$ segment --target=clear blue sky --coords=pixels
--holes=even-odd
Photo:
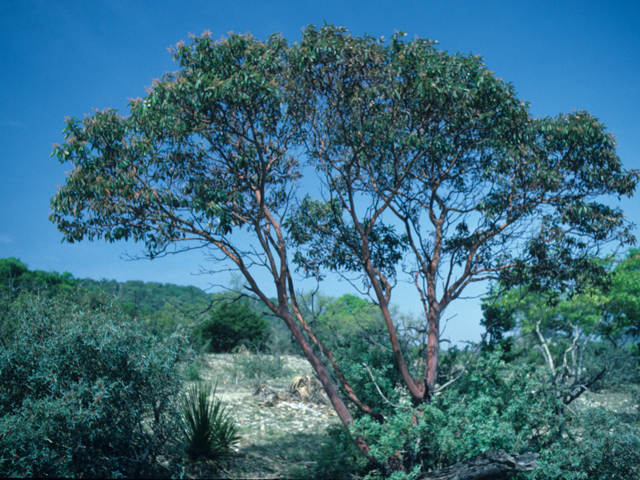
[[[155,281],[206,287],[216,280],[206,276],[194,276],[200,266],[209,267],[201,253],[195,252],[151,261],[124,261],[121,254],[141,251],[137,244],[84,243],[71,245],[60,243],[61,236],[48,220],[49,200],[65,177],[65,167],[49,156],[54,142],[61,142],[65,116],[83,117],[94,109],[112,108],[124,109],[128,98],[142,96],[152,79],[177,68],[166,49],[182,39],[188,41],[188,34],[211,30],[215,39],[230,31],[249,32],[260,39],[278,31],[291,42],[297,41],[303,25],[330,23],[347,27],[354,35],[390,36],[396,30],[439,41],[443,51],[481,54],[490,70],[515,86],[518,96],[530,102],[532,113],[538,117],[585,109],[603,121],[617,138],[619,154],[625,167],[640,169],[640,1],[490,1],[486,0],[450,1],[405,0],[387,1],[245,1],[161,1],[111,0],[107,1],[1,0],[0,5],[0,153],[0,257],[17,256],[34,269],[68,271],[78,277]],[[479,338],[477,301],[450,308],[449,315],[457,314],[446,330],[454,341]],[[405,309],[419,312],[419,302],[409,286],[395,298]],[[640,225],[640,205],[636,197],[622,204],[631,221]],[[333,296],[349,291],[348,285],[332,283],[322,289]]]

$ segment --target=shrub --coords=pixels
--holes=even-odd
[[[241,354],[234,356],[233,361],[234,365],[234,369],[238,372],[245,378],[251,382],[252,386],[256,387],[264,383],[268,378],[279,378],[286,375],[290,372],[284,367],[285,363],[284,358],[278,355],[269,355],[261,353],[256,349],[255,354]]]
[[[613,480],[624,480],[640,477],[640,425],[624,423],[615,413],[600,407],[589,409],[573,418],[567,433],[541,452],[540,468],[531,474],[531,478],[537,480],[585,480],[590,479]]]
[[[202,325],[197,334],[205,345],[205,350],[214,353],[227,353],[242,342],[249,343],[261,341],[267,335],[269,323],[251,308],[248,302],[244,300],[230,301],[224,300],[221,305],[212,312],[209,321]]]
[[[216,388],[208,383],[197,383],[189,388],[183,399],[182,408],[184,419],[183,431],[187,440],[186,453],[193,459],[201,457],[214,459],[222,456],[230,452],[240,439],[237,428],[232,418],[226,413],[221,401],[215,397]]]
[[[593,375],[601,370],[603,366],[607,365],[607,371],[605,376],[589,388],[592,390],[597,390],[601,388],[609,390],[616,390],[625,389],[631,385],[640,383],[640,366],[637,356],[633,355],[632,345],[617,347],[608,342],[599,341],[588,343],[584,359],[585,377],[589,375]]]
[[[185,367],[183,373],[185,380],[190,381],[198,381],[202,380],[201,373],[202,368],[199,364],[195,363],[191,363]]]
[[[368,417],[356,418],[351,435],[360,435],[369,442],[371,455],[383,463],[401,451],[406,472],[435,470],[454,464],[491,449],[503,449],[508,452],[540,452],[539,469],[528,474],[511,474],[510,479],[560,480],[640,478],[640,425],[622,421],[625,417],[610,411],[590,409],[575,413],[559,405],[556,391],[548,380],[546,371],[535,366],[506,364],[501,359],[502,353],[498,347],[496,351],[482,357],[460,379],[441,394],[434,397],[431,403],[416,409],[410,406],[408,399],[399,397],[396,409],[384,409],[385,423],[381,424]],[[372,465],[357,466],[347,453],[352,449],[350,437],[333,435],[330,444],[319,452],[317,474],[318,478],[331,470],[330,457],[342,451],[343,469],[361,474],[368,470],[371,476]],[[396,478],[409,478],[400,473],[396,473]]]
[[[354,423],[354,434],[363,436],[371,444],[371,455],[383,463],[398,452],[403,452],[403,463],[407,472],[418,470],[436,470],[459,462],[490,449],[503,449],[508,452],[537,451],[558,434],[561,423],[555,413],[555,397],[552,392],[541,387],[543,378],[531,367],[507,367],[500,359],[502,352],[498,350],[482,359],[458,381],[440,395],[433,398],[431,403],[416,409],[401,399],[395,411],[385,414],[386,421],[382,425],[368,417],[359,418]]]
[[[159,456],[171,455],[180,442],[178,398],[182,383],[179,363],[191,356],[185,334],[178,332],[164,338],[152,338],[105,296],[93,309],[86,296],[76,293],[71,296],[49,299],[29,295],[12,304],[7,314],[16,328],[12,342],[2,348],[0,359],[0,476],[107,477],[138,477],[152,474]]]

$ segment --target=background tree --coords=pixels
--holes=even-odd
[[[226,353],[242,343],[247,344],[255,344],[260,348],[259,344],[268,342],[268,322],[252,309],[248,302],[241,299],[235,301],[229,299],[219,302],[210,314],[209,319],[198,327],[198,335],[203,342],[206,351],[218,353]]]
[[[50,296],[64,292],[70,292],[80,283],[68,271],[61,274],[57,272],[47,272],[40,270],[31,270],[22,262],[18,259],[13,257],[9,257],[0,259],[0,291],[12,297],[16,296],[22,291],[45,294]]]
[[[610,291],[608,295],[610,299],[609,314],[615,317],[615,321],[608,324],[602,333],[615,344],[631,340],[636,342],[636,352],[640,361],[640,249],[630,249],[625,258],[617,264],[613,270],[614,274]]]
[[[510,333],[508,345],[513,348],[508,358],[526,357],[530,361],[542,360],[563,403],[568,404],[589,389],[598,387],[605,379],[611,386],[637,377],[637,367],[628,364],[636,348],[635,299],[638,275],[633,264],[637,254],[637,249],[632,249],[618,262],[612,256],[600,261],[612,273],[610,281],[602,287],[587,286],[578,294],[548,290],[532,291],[527,285],[503,290],[498,283],[491,288],[491,293],[483,302],[484,318],[483,323],[491,335],[500,340],[495,344],[504,345],[503,336]]]
[[[498,347],[503,351],[503,359],[507,360],[508,357],[512,357],[512,350],[514,346],[514,338],[509,336],[517,326],[513,310],[517,306],[517,302],[506,304],[500,301],[505,292],[500,290],[497,284],[492,284],[486,296],[481,301],[483,317],[480,322],[485,328],[486,332],[484,340],[485,348],[491,351]]]
[[[602,378],[612,366],[612,359],[602,359],[598,362],[587,362],[586,356],[592,343],[598,339],[603,327],[610,321],[606,305],[607,300],[605,296],[593,290],[569,298],[567,294],[559,296],[550,291],[529,293],[525,291],[526,287],[520,287],[511,290],[501,296],[493,308],[504,314],[509,320],[505,322],[518,327],[520,336],[539,356],[548,372],[558,397],[567,406]]]

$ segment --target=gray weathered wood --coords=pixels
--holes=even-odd
[[[472,480],[481,479],[493,475],[510,472],[522,472],[535,470],[538,466],[537,461],[540,455],[536,453],[518,454],[514,453],[508,454],[503,450],[490,450],[467,460],[456,464],[436,471],[429,472],[417,477],[417,480]]]

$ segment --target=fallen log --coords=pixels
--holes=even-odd
[[[535,470],[538,466],[537,461],[539,454],[535,453],[529,453],[520,455],[516,453],[508,454],[503,450],[490,450],[467,460],[439,470],[426,473],[418,476],[416,480],[473,480],[480,479],[495,475],[511,472],[523,472]]]

